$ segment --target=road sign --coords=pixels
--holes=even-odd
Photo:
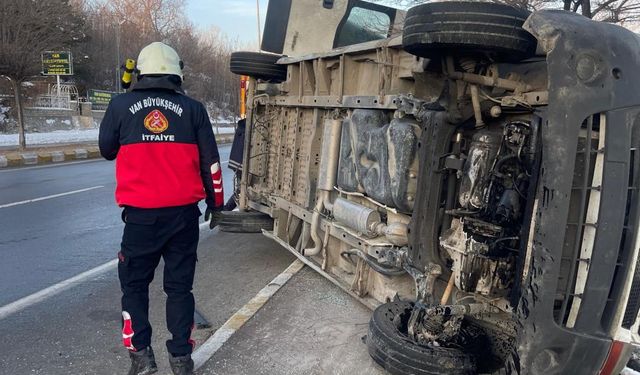
[[[92,110],[105,110],[111,100],[115,96],[119,93],[109,91],[89,89],[88,92],[88,98],[92,105]]]
[[[42,53],[42,75],[73,75],[73,63],[72,56],[71,52],[67,51],[46,51]]]

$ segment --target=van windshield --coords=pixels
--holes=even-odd
[[[380,5],[393,8],[402,10],[406,10],[418,4],[427,2],[429,0],[361,0],[368,3]]]
[[[340,47],[350,45],[386,38],[388,34],[391,23],[391,19],[389,15],[383,12],[358,6],[354,6],[351,10],[345,23],[341,28],[336,41],[336,47]]]

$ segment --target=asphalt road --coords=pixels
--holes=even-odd
[[[99,375],[126,374],[130,362],[121,342],[120,290],[115,265],[96,276],[71,284],[69,288],[20,308],[5,317],[1,312],[15,301],[23,301],[43,292],[65,280],[114,260],[118,251],[123,224],[120,220],[120,210],[114,203],[114,167],[112,162],[92,161],[83,163],[0,171],[0,334],[0,375],[40,374],[44,375],[93,374]],[[349,374],[384,374],[368,356],[360,339],[366,332],[370,312],[356,301],[307,268],[303,270],[286,285],[199,370],[196,374]],[[199,346],[233,315],[246,310],[253,298],[292,263],[295,257],[260,234],[224,233],[203,227],[200,232],[199,257],[194,288],[197,309],[212,325],[208,328],[194,330],[193,337]],[[162,263],[150,288],[150,320],[154,328],[153,343],[161,375],[169,373],[164,344],[169,335],[165,327],[165,296],[162,290]],[[232,175],[224,163],[224,180],[227,196],[232,190]],[[227,161],[230,146],[220,146],[222,161]]]
[[[119,210],[114,201],[114,163],[105,161],[90,161],[50,166],[0,171],[0,311],[13,302],[42,291],[63,281],[115,259],[118,250],[123,227]],[[6,317],[0,316],[0,354],[0,374],[125,374],[129,361],[121,343],[120,324],[120,292],[116,268],[112,267],[100,275],[72,285],[69,289],[29,305]],[[293,261],[293,257],[260,235],[239,236],[211,231],[205,225],[200,234],[199,258],[194,289],[198,309],[213,326],[209,329],[194,332],[195,341],[203,341]],[[164,298],[160,268],[151,288],[151,320],[154,325],[154,345],[162,374],[167,372],[164,342],[169,336],[164,326]],[[219,146],[223,164],[225,191],[228,197],[232,191],[232,173],[227,167],[230,145]]]
[[[118,252],[123,226],[120,216],[121,209],[116,206],[113,193],[115,188],[114,163],[101,160],[54,166],[17,169],[0,171],[0,257],[0,306],[18,299],[97,266],[114,258]],[[232,171],[223,165],[225,189],[227,196],[233,191]],[[60,194],[84,190],[89,190],[35,202],[3,207],[10,204]],[[222,162],[228,161],[230,145],[221,145],[219,149]]]

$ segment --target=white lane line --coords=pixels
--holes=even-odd
[[[94,278],[116,267],[118,263],[118,259],[115,259],[95,268],[63,281],[21,299],[0,308],[0,320],[1,320],[28,307],[43,301],[68,289],[88,279]]]
[[[73,165],[90,163],[103,162],[111,162],[104,159],[97,158],[97,159],[84,160],[71,162],[62,162],[51,164],[39,166],[25,167],[16,167],[6,168],[0,169],[0,173],[7,173],[23,171],[42,169],[69,166]],[[222,161],[221,165],[230,163],[228,161]]]
[[[29,200],[11,203],[3,205],[0,205],[0,209],[20,205],[51,199],[65,196],[84,192],[101,188],[104,188],[104,186],[96,186],[88,188],[58,194],[41,197]]]
[[[269,299],[299,271],[305,266],[301,261],[295,260],[291,265],[275,278],[267,285],[254,297],[231,317],[206,341],[191,355],[195,365],[195,369],[199,369],[203,365],[219,350],[230,337],[248,321],[264,306]]]
[[[89,160],[85,160],[70,162],[60,162],[52,164],[46,165],[27,167],[18,167],[4,168],[0,170],[0,173],[6,173],[33,170],[50,168],[67,166],[81,164],[100,162],[108,162],[103,159],[91,159]]]
[[[118,263],[118,259],[114,259],[97,267],[65,280],[11,303],[0,308],[0,320],[5,318],[29,307],[44,301],[45,300],[84,282],[96,278],[109,271],[116,268]],[[209,222],[200,224],[200,230],[208,227]]]

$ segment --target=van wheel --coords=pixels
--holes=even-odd
[[[529,15],[528,11],[501,4],[480,2],[452,1],[450,2],[437,2],[418,5],[408,10],[403,28],[403,46],[406,51],[416,56],[430,58],[436,58],[450,54],[467,55],[484,55],[495,60],[517,61],[530,57],[535,53],[536,41],[534,37],[523,29],[522,25]]]
[[[254,52],[232,52],[230,59],[230,71],[236,74],[249,76],[258,79],[274,82],[282,82],[286,80],[287,74],[287,65],[277,65],[276,63],[282,56],[278,55]]]
[[[255,211],[244,212],[238,211],[222,211],[222,218],[218,224],[219,230],[223,232],[242,233],[261,233],[263,229],[266,230],[273,230],[273,219],[268,215]]]
[[[366,340],[369,354],[376,362],[393,375],[406,375],[410,374],[423,375],[450,374],[476,374],[476,363],[474,355],[466,354],[462,349],[439,346],[420,346],[412,342],[407,335],[407,324],[414,304],[407,302],[392,302],[381,305],[374,311],[369,324],[368,334]]]

